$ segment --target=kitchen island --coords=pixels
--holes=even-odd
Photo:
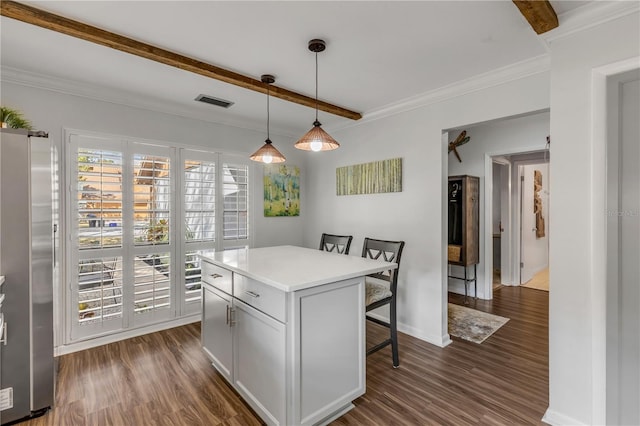
[[[307,425],[326,424],[353,408],[352,401],[365,393],[365,336],[364,275],[396,268],[397,264],[292,246],[279,246],[262,248],[227,250],[202,256],[203,306],[202,317],[202,346],[213,365],[266,423],[276,425]]]

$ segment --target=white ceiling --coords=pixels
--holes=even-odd
[[[546,54],[545,44],[534,32],[512,1],[316,1],[256,1],[29,1],[24,3],[258,79],[265,73],[275,74],[276,85],[314,97],[314,54],[307,50],[307,42],[314,37],[327,41],[327,50],[319,54],[319,98],[366,115],[410,98],[476,75]],[[103,98],[133,105],[155,105],[166,111],[195,118],[259,129],[264,128],[266,119],[266,99],[264,95],[14,20],[1,17],[1,64],[4,70],[17,70],[49,76],[73,84],[78,93],[92,93],[105,88]],[[274,133],[297,135],[311,127],[314,117],[313,109],[271,98],[271,122]],[[202,93],[236,102],[227,110],[196,102],[192,99]],[[587,1],[551,1],[558,14],[589,5]],[[351,121],[320,111],[320,120],[326,128],[339,127]]]

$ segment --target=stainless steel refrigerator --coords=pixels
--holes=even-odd
[[[0,274],[6,277],[1,291],[5,296],[2,308],[5,327],[0,352],[0,423],[5,424],[22,418],[35,416],[44,412],[54,403],[53,314],[54,238],[56,230],[53,223],[54,205],[53,147],[46,133],[15,129],[0,129]]]

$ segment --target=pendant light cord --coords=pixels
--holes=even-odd
[[[270,93],[269,85],[267,85],[267,138],[269,141],[270,137],[270,107],[269,103]]]
[[[317,123],[318,119],[318,53],[316,50],[315,55],[315,82],[316,90],[315,95],[316,101],[315,105],[316,111],[316,115],[315,120]]]

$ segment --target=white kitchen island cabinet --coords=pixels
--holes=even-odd
[[[268,425],[309,425],[326,424],[353,408],[352,401],[365,393],[365,336],[364,275],[396,268],[397,264],[292,246],[280,246],[266,248],[227,250],[202,256],[203,303],[202,344],[213,365]]]

